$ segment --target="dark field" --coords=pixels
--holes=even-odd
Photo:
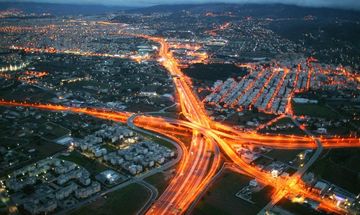
[[[206,215],[229,214],[233,214],[235,215],[240,213],[249,215],[256,214],[266,205],[268,200],[270,189],[266,188],[257,193],[253,194],[253,199],[255,204],[249,203],[235,196],[236,193],[243,187],[247,185],[251,179],[249,177],[226,171],[225,171],[221,177],[214,184],[211,188],[200,201],[196,207],[193,214],[198,215]]]
[[[132,184],[126,187],[108,194],[106,198],[102,198],[86,206],[81,208],[73,213],[71,215],[90,215],[88,214],[96,215],[119,214],[136,214],[137,210],[139,210],[148,198],[148,194],[145,188],[138,184]]]
[[[184,70],[184,73],[192,78],[197,79],[203,81],[209,81],[224,80],[230,77],[241,77],[247,74],[247,71],[232,64],[208,64],[210,65],[202,64],[195,64],[190,67]]]
[[[312,168],[312,171],[320,177],[345,189],[354,193],[360,193],[360,179],[359,175],[360,167],[359,165],[360,161],[360,149],[332,149],[323,156],[319,158]]]

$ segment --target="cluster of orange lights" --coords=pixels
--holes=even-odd
[[[40,79],[48,75],[48,72],[44,71],[43,72],[33,71],[25,71],[23,75],[19,76],[18,79],[19,81],[28,83],[29,84],[34,84],[38,83],[38,79]]]
[[[178,62],[180,67],[185,68],[189,65],[199,63],[206,63],[209,58],[208,54],[205,52],[199,50],[203,47],[200,45],[196,44],[184,43],[186,44],[177,43],[173,43],[169,45],[169,48],[174,49],[186,49],[186,54],[187,56],[191,56],[194,59],[190,60],[185,61],[187,62],[182,63]]]
[[[11,49],[16,50],[21,50],[27,53],[49,53],[53,54],[58,52],[54,47],[50,47],[42,49],[42,48],[25,47],[16,46],[12,46]]]
[[[227,29],[229,28],[231,24],[230,22],[227,22],[219,26],[218,27],[211,30],[205,31],[205,33],[210,35],[212,36],[216,36],[218,31],[222,31]]]
[[[312,57],[306,58],[306,69],[299,63],[293,73],[291,67],[286,67],[275,64],[275,67],[266,68],[257,64],[236,64],[236,66],[249,69],[250,73],[243,77],[242,80],[246,80],[248,84],[240,90],[237,98],[233,100],[231,104],[226,103],[222,104],[225,100],[229,99],[228,94],[233,95],[233,90],[239,90],[236,83],[232,84],[229,89],[227,89],[225,93],[219,93],[219,89],[221,86],[212,91],[212,95],[216,94],[221,97],[216,102],[212,101],[207,102],[211,105],[221,105],[225,108],[237,108],[238,111],[242,111],[245,107],[251,110],[255,105],[262,112],[270,114],[283,114],[294,115],[291,103],[292,100],[296,94],[306,92],[310,90],[323,89],[329,87],[332,89],[360,89],[360,78],[358,74],[350,71],[349,69],[344,67],[332,68],[329,66],[325,67],[320,64],[318,64],[316,59]],[[265,79],[264,84],[259,85],[258,91],[255,95],[251,97],[251,101],[241,102],[245,105],[238,104],[245,95],[249,96],[249,91],[252,91],[256,82]],[[264,106],[257,104],[259,99],[262,97],[265,91],[270,98]],[[284,109],[274,108],[278,104],[285,100]],[[270,92],[267,89],[273,88]],[[258,73],[254,76],[254,71]],[[356,94],[352,96],[356,99]],[[277,79],[277,83],[273,81]]]
[[[53,47],[41,48],[26,47],[16,46],[11,46],[10,48],[14,50],[19,50],[23,51],[27,53],[37,53],[58,54],[69,54],[81,56],[96,57],[103,57],[116,58],[129,59],[134,60],[134,61],[139,63],[150,59],[149,55],[140,56],[142,55],[137,55],[133,52],[127,54],[119,55],[118,54],[100,53],[91,52],[76,50],[59,50]]]
[[[40,28],[36,29],[32,27],[28,27],[24,26],[23,27],[13,26],[6,26],[4,27],[0,27],[0,32],[7,33],[20,33],[32,31],[45,32],[45,29]]]
[[[274,177],[270,174],[261,170],[255,166],[250,165],[237,154],[234,148],[234,144],[245,144],[285,149],[316,148],[314,141],[311,137],[304,136],[274,135],[265,135],[254,132],[244,132],[211,120],[207,114],[202,104],[194,93],[188,79],[182,72],[177,61],[170,50],[170,46],[164,38],[145,35],[133,35],[151,40],[160,44],[159,54],[161,63],[172,75],[182,113],[188,121],[142,115],[135,118],[134,125],[170,137],[179,143],[183,151],[183,156],[175,175],[164,192],[149,210],[147,214],[183,214],[198,199],[207,188],[210,182],[218,171],[221,164],[221,152],[239,168],[248,175],[255,178],[260,182],[274,187],[275,191],[271,197],[274,203],[286,196],[300,196],[320,202],[320,208],[329,211],[341,214],[345,213],[344,209],[337,206],[335,201],[323,198],[318,194],[310,191],[302,181],[300,175],[296,174],[285,177]],[[132,114],[125,112],[117,112],[109,110],[87,108],[67,107],[58,105],[21,103],[12,101],[0,101],[0,105],[30,107],[56,111],[66,111],[86,114],[103,119],[125,123]],[[355,137],[340,138],[336,137],[330,138],[320,137],[319,140],[323,143],[323,147],[333,148],[340,147],[360,147],[360,140]],[[178,138],[185,134],[190,134],[193,139],[187,148]],[[228,27],[224,26],[219,29]]]

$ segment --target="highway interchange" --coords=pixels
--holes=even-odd
[[[308,136],[265,135],[254,132],[243,132],[211,120],[202,104],[194,93],[189,78],[182,73],[177,61],[169,50],[169,46],[164,38],[145,35],[132,35],[153,41],[159,44],[159,61],[162,65],[171,74],[177,93],[177,98],[181,108],[181,112],[187,120],[181,120],[151,116],[144,114],[134,114],[126,112],[118,112],[102,109],[67,107],[58,105],[26,103],[0,100],[0,105],[7,106],[17,106],[30,107],[54,111],[64,111],[87,114],[98,118],[126,123],[134,130],[143,129],[148,130],[150,134],[157,133],[170,139],[176,142],[176,146],[179,153],[178,159],[162,167],[162,171],[180,161],[175,175],[164,192],[153,202],[157,195],[152,197],[143,208],[146,214],[183,214],[193,207],[199,197],[219,173],[223,166],[224,159],[233,163],[233,168],[256,179],[263,184],[273,186],[275,191],[272,195],[272,200],[262,211],[270,210],[280,199],[288,195],[301,195],[319,202],[322,209],[341,214],[347,213],[343,208],[338,207],[335,203],[307,190],[301,177],[316,160],[324,148],[359,147],[360,143],[359,139],[355,137],[343,138],[335,138],[314,137],[304,129]],[[293,175],[288,177],[274,177],[245,162],[236,152],[233,145],[243,143],[282,149],[317,149],[309,161]],[[190,144],[182,142],[178,137],[189,133],[193,139]]]

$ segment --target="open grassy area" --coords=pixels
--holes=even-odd
[[[268,156],[275,159],[286,163],[295,159],[297,155],[303,151],[305,150],[288,150],[278,149],[274,149],[272,150],[266,154]]]
[[[357,127],[359,127],[359,122],[358,122],[355,120],[354,120],[351,122],[345,123],[338,127],[328,127],[327,130],[328,134],[338,135],[343,136],[348,136],[352,133],[350,132],[355,132],[357,131]],[[358,130],[358,134],[359,132],[360,130]]]
[[[223,210],[220,208],[206,202],[203,202],[203,201],[198,204],[196,209],[194,210],[194,214],[199,215],[216,215],[220,214],[225,215],[231,215],[231,213],[227,213],[229,212]]]
[[[184,73],[190,77],[193,78],[203,81],[206,80],[213,81],[220,80],[218,79],[224,80],[228,78],[229,77],[234,76],[241,77],[246,75],[247,73],[246,69],[240,68],[232,64],[193,64],[188,68],[184,69]]]
[[[268,128],[264,128],[258,131],[262,133],[277,134],[296,135],[303,135],[307,134],[303,131],[297,126],[296,126],[290,118],[282,118],[274,123]],[[293,125],[293,127],[283,128],[277,128],[276,130],[272,130],[269,128],[276,128],[276,126],[280,126],[279,127],[290,125],[288,124]]]
[[[166,188],[169,183],[169,181],[166,177],[164,173],[157,173],[151,176],[146,178],[145,181],[151,184],[157,188],[159,193],[160,194],[164,192]]]
[[[281,129],[274,132],[272,132],[278,134],[293,135],[305,135],[305,132],[301,130],[301,129],[297,127],[292,127],[294,128]],[[269,133],[273,133],[271,132],[273,131],[269,132]]]
[[[255,214],[261,210],[263,206],[265,206],[269,198],[267,194],[262,191],[254,195],[255,204],[249,203],[235,196],[236,193],[243,187],[247,185],[251,179],[249,177],[231,172],[225,171],[223,175],[219,178],[201,200],[194,210],[194,214],[198,215],[235,214]],[[264,191],[269,192],[265,188]]]
[[[55,141],[53,140],[55,140],[71,133],[70,130],[63,127],[57,124],[50,122],[46,122],[39,127],[39,131],[45,133],[41,136],[43,137],[49,140]]]
[[[178,119],[179,117],[179,112],[175,111],[170,111],[166,110],[168,111],[161,113],[155,113],[150,115],[157,116],[171,118]]]
[[[301,116],[299,115],[305,115],[313,117],[329,118],[330,119],[339,118],[339,115],[335,112],[333,111],[329,108],[324,105],[318,104],[302,104],[294,103],[292,104],[295,115]]]
[[[62,145],[51,142],[43,141],[39,142],[41,143],[35,143],[31,142],[30,144],[26,145],[25,149],[27,150],[34,149],[37,151],[37,156],[42,159],[46,157],[50,156],[58,152],[60,152],[66,149],[67,147]]]
[[[356,194],[360,192],[360,179],[359,174],[360,168],[359,164],[360,160],[360,149],[333,149],[325,155],[327,156],[322,157],[315,162],[313,166],[311,171],[322,178],[343,188],[351,192]]]
[[[293,122],[290,118],[286,117],[284,118],[282,118],[278,120],[278,121],[273,124],[276,125],[286,125],[290,123],[291,124],[293,124]]]
[[[238,114],[234,114],[224,121],[224,123],[231,125],[247,125],[245,124],[249,121],[253,121],[256,119],[260,124],[263,123],[267,122],[275,118],[277,116],[270,114],[268,114],[260,112],[253,110],[254,111],[246,110],[242,112],[245,114],[240,116]]]
[[[144,205],[146,201],[149,197],[149,194],[145,188],[138,184],[132,184],[126,187],[108,194],[106,198],[102,198],[94,202],[89,205],[87,205],[72,213],[72,215],[99,215],[122,214],[134,214]]]
[[[63,155],[59,156],[60,159],[67,160],[75,163],[83,167],[89,171],[92,175],[95,175],[109,168],[108,168],[102,164],[95,160],[88,158],[76,151],[72,151],[68,156]]]

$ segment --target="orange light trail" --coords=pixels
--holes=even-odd
[[[133,35],[156,42],[160,44],[159,55],[161,65],[167,69],[171,75],[178,94],[181,111],[189,122],[150,116],[140,116],[135,118],[134,123],[138,126],[164,135],[174,139],[180,133],[192,134],[192,140],[188,149],[179,141],[184,151],[183,157],[174,177],[164,192],[149,210],[147,214],[184,214],[187,209],[208,185],[220,167],[221,158],[219,149],[240,168],[248,174],[265,184],[272,185],[276,189],[272,196],[272,201],[276,202],[288,194],[300,194],[320,202],[321,207],[329,211],[336,211],[342,214],[342,210],[329,200],[324,200],[318,195],[306,190],[300,175],[295,174],[290,177],[273,177],[268,173],[260,170],[256,167],[248,164],[235,152],[233,145],[239,142],[275,148],[286,148],[290,149],[301,148],[317,148],[312,137],[302,136],[272,135],[264,135],[253,132],[243,132],[211,120],[207,114],[202,104],[192,90],[191,83],[181,70],[178,62],[174,57],[169,49],[169,45],[164,38],[145,35]],[[104,109],[69,107],[59,105],[12,102],[1,100],[0,105],[7,106],[18,106],[36,108],[53,111],[66,111],[87,114],[99,118],[125,123],[132,114],[125,112],[120,112]],[[319,138],[323,143],[324,147],[360,147],[360,142],[359,138]]]
[[[274,199],[288,193],[299,193],[313,199],[321,200],[322,206],[332,210],[340,210],[331,204],[301,189],[301,183],[298,178],[295,182],[300,185],[294,185],[294,180],[284,179],[274,179],[268,174],[257,169],[256,167],[249,165],[239,157],[231,146],[231,142],[224,140],[215,132],[211,129],[202,128],[195,126],[191,126],[189,130],[185,125],[193,125],[189,122],[178,122],[182,126],[172,124],[178,120],[171,120],[170,123],[163,119],[158,117],[148,116],[140,116],[135,119],[135,124],[140,127],[160,133],[173,139],[176,139],[174,132],[180,128],[179,132],[189,132],[194,131],[193,140],[188,152],[183,144],[184,157],[178,169],[177,174],[171,182],[165,193],[161,196],[159,201],[150,209],[149,214],[160,212],[165,213],[170,210],[179,209],[183,212],[206,186],[216,172],[217,168],[220,164],[220,157],[216,156],[210,167],[203,169],[198,167],[208,167],[210,162],[206,154],[214,145],[211,140],[215,140],[225,154],[238,166],[250,175],[266,184],[275,185],[277,191],[274,195]],[[66,111],[87,114],[99,118],[125,123],[132,113],[116,112],[104,109],[100,109],[68,107],[58,105],[42,104],[21,103],[5,101],[0,101],[0,105],[5,106],[16,106],[36,108],[53,111]],[[324,147],[360,147],[360,140],[356,138],[331,138],[333,139],[320,138],[324,143]],[[287,137],[278,137],[264,136],[258,135],[255,139],[273,139],[272,145],[268,145],[276,148],[277,142],[281,140],[286,144]],[[185,175],[190,176],[189,172],[199,172],[201,177],[187,177],[188,184],[183,181]],[[316,145],[305,142],[301,144],[296,147],[314,148]],[[177,192],[181,189],[184,189],[190,187],[189,193]],[[174,205],[180,204],[177,207],[169,208],[167,203],[170,202]],[[195,156],[195,151],[201,151],[200,156]],[[203,139],[198,131],[208,138]],[[284,186],[289,187],[286,192],[280,190],[284,190]],[[293,137],[296,138],[302,139],[305,137]],[[211,172],[206,174],[206,170]],[[194,164],[201,163],[198,165]]]

